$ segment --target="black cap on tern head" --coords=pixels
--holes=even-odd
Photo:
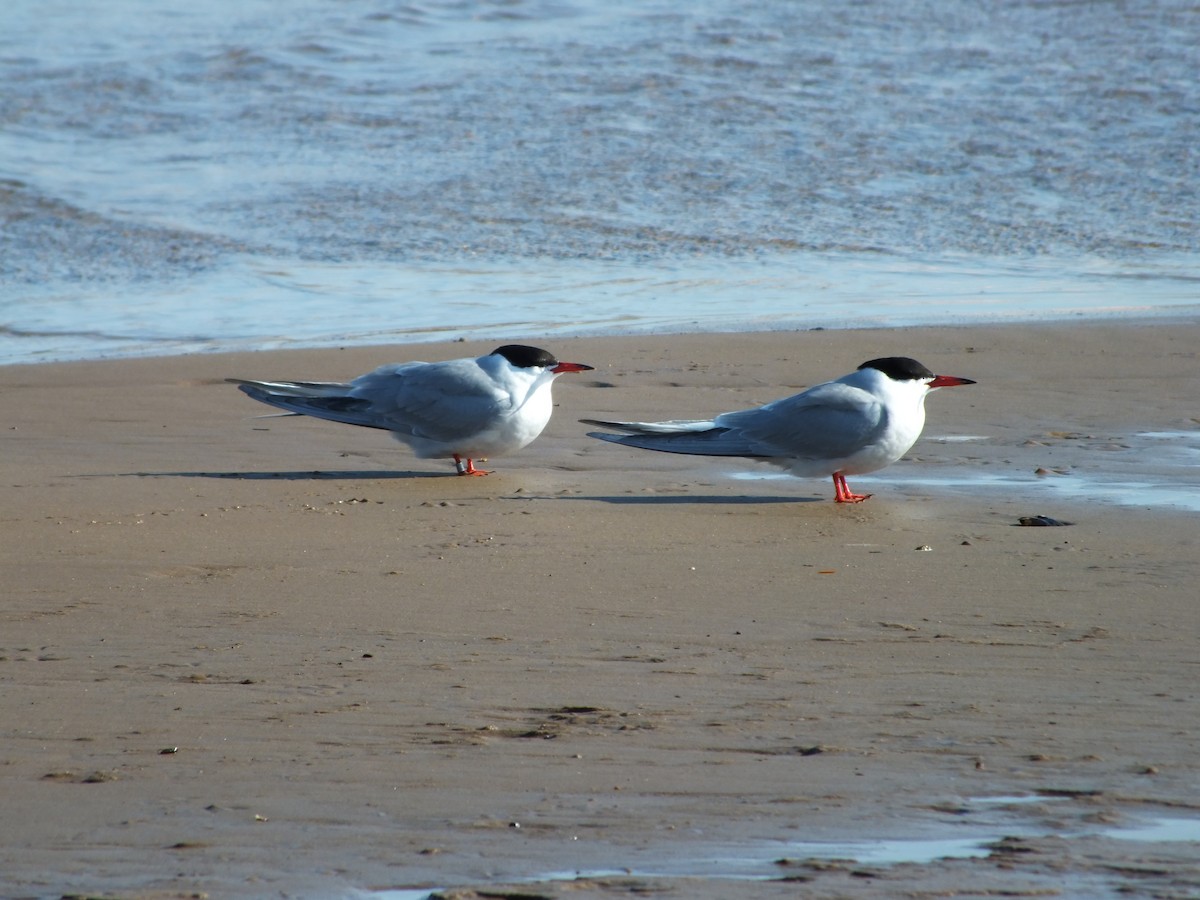
[[[862,363],[857,370],[871,368],[875,369],[892,379],[897,381],[933,379],[936,375],[922,364],[912,358],[904,357],[888,357],[875,359]]]
[[[513,344],[499,347],[493,351],[491,355],[500,355],[513,365],[519,368],[552,367],[558,365],[558,360],[548,351],[530,346]]]

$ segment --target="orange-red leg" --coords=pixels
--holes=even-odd
[[[481,476],[490,474],[490,470],[484,470],[475,468],[472,458],[463,459],[459,454],[454,454],[453,457],[459,475],[470,475]]]
[[[851,492],[847,484],[844,475],[835,472],[832,476],[835,488],[835,502],[842,503],[859,503],[871,497],[871,494],[855,494]]]

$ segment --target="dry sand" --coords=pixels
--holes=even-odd
[[[445,887],[448,896],[886,897],[993,893],[1091,897],[1200,895],[1196,513],[1157,504],[1124,506],[1088,498],[1088,485],[1120,470],[1196,493],[1196,467],[1172,469],[1138,433],[1196,429],[1200,325],[1132,323],[598,338],[552,342],[558,357],[595,364],[597,371],[558,380],[556,417],[540,440],[484,478],[456,478],[445,461],[418,461],[383,433],[298,418],[270,418],[222,378],[349,378],[387,360],[475,355],[483,343],[221,355],[0,368],[4,435],[0,647],[0,895],[17,897],[348,896],[357,888],[399,899]],[[862,506],[834,505],[829,481],[731,477],[755,464],[651,454],[589,440],[578,417],[697,417],[779,398],[876,356],[901,353],[980,383],[932,396],[926,435],[907,460],[851,486],[877,495]],[[1114,831],[1166,817],[1192,841],[1129,841]],[[903,859],[1009,836],[977,857],[884,865],[889,847]],[[1018,517],[1039,513],[1074,522],[1072,527],[1016,527]]]

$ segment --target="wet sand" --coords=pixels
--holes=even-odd
[[[598,370],[558,380],[556,417],[540,440],[484,478],[458,478],[444,461],[419,461],[381,432],[263,413],[224,377],[345,379],[386,361],[468,355],[492,349],[480,343],[190,357],[1,368],[4,602],[0,608],[0,895],[348,897],[354,890],[454,896],[601,897],[639,893],[697,898],[921,895],[1194,896],[1200,889],[1194,826],[1189,841],[1124,840],[1117,830],[1168,818],[1187,829],[1198,820],[1196,514],[1159,503],[1120,505],[1053,488],[1120,470],[1196,492],[1195,459],[1183,467],[1147,451],[1136,435],[1197,429],[1197,323],[1122,323],[554,340],[550,350]],[[980,383],[932,396],[926,435],[905,461],[850,486],[876,494],[858,507],[834,505],[829,481],[732,477],[755,464],[638,452],[588,439],[579,417],[697,417],[770,400],[893,353]],[[887,864],[869,851],[900,840],[900,860],[963,841],[977,857]],[[1042,514],[1075,523],[1069,527],[1017,527],[1019,517]],[[979,473],[979,487],[938,483],[944,473]]]

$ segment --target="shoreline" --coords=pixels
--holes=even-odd
[[[1200,890],[1194,841],[1117,841],[1108,831],[1159,817],[1198,820],[1194,742],[1195,514],[997,487],[939,490],[947,472],[1066,479],[1135,472],[1194,488],[1195,461],[1152,457],[1131,435],[1195,430],[1195,321],[651,335],[532,341],[598,370],[557,381],[555,418],[540,439],[483,478],[455,478],[443,460],[420,461],[379,432],[302,419],[265,419],[224,377],[346,379],[387,361],[486,353],[493,341],[29,364],[0,368],[9,504],[0,520],[7,598],[0,610],[0,778],[9,813],[0,827],[0,894],[93,892],[148,899],[191,894],[327,896],[371,892],[526,885],[540,873],[601,872],[585,882],[536,883],[547,897],[612,897],[638,885],[704,899],[728,895],[720,877],[654,872],[652,864],[705,851],[998,833],[1017,835],[979,857],[893,865],[796,859],[761,880],[738,882],[742,896],[793,897],[797,880],[850,898],[954,890],[1056,890],[1066,896]],[[929,398],[926,434],[906,459],[870,478],[871,502],[839,508],[826,481],[731,476],[770,471],[739,461],[678,458],[588,440],[577,418],[688,418],[765,402],[850,370],[864,359],[899,353],[979,383]],[[1017,528],[1018,517],[1042,513],[1076,523],[1064,528]],[[982,797],[1033,798],[993,808]]]
[[[1080,324],[1125,325],[1130,327],[1194,323],[1200,315],[1200,306],[1163,305],[1150,310],[1063,310],[1036,315],[1023,313],[968,316],[958,319],[941,312],[936,323],[902,317],[903,321],[893,323],[885,316],[858,319],[847,325],[833,324],[803,325],[787,318],[740,320],[735,324],[714,318],[706,328],[698,320],[667,323],[649,321],[640,326],[602,324],[544,335],[543,342],[601,339],[673,338],[691,334],[713,336],[733,334],[802,334],[811,332],[884,331],[937,328],[1049,327]],[[345,335],[342,339],[263,337],[234,341],[195,339],[160,342],[176,347],[172,350],[142,349],[95,355],[4,360],[0,356],[0,368],[17,365],[56,365],[80,362],[117,362],[127,360],[275,352],[295,352],[412,347],[417,348],[456,344],[490,344],[526,340],[529,333],[546,329],[546,323],[539,323],[522,330],[500,325],[484,325],[459,331],[398,333],[393,341],[381,340],[377,332],[361,335]],[[826,319],[837,318],[836,311],[823,313]]]

